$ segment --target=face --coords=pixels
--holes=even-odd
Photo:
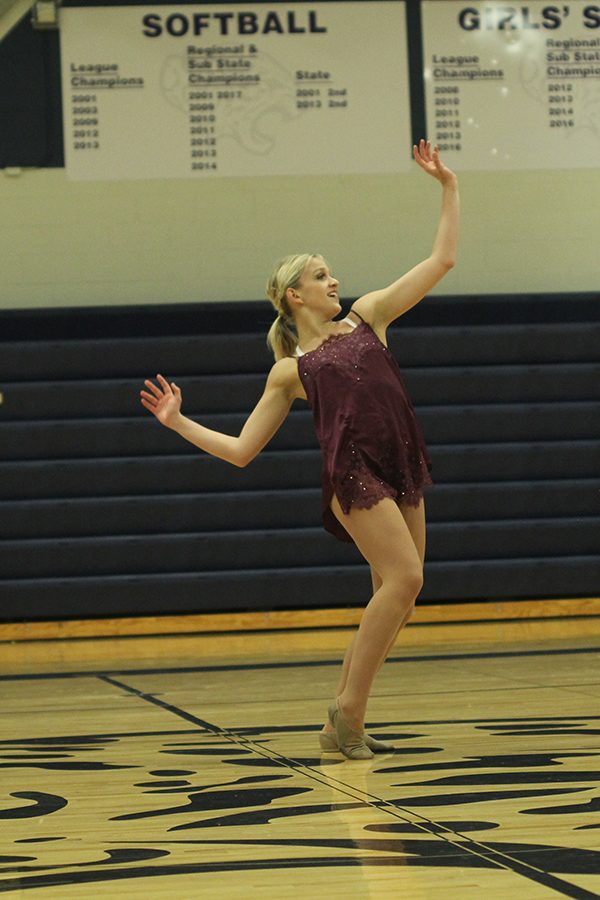
[[[292,299],[298,301],[298,297],[304,306],[315,312],[322,313],[325,319],[333,318],[341,309],[338,292],[339,282],[332,274],[326,262],[320,257],[312,257],[307,264],[297,287],[292,290]]]

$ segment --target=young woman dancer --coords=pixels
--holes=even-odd
[[[422,299],[455,264],[458,229],[459,201],[456,175],[441,162],[437,148],[422,140],[412,148],[415,162],[442,185],[441,215],[430,256],[386,288],[367,293],[354,303],[346,319],[333,320],[340,311],[338,281],[321,255],[303,254],[288,257],[278,265],[268,282],[267,293],[278,314],[267,337],[277,359],[268,376],[264,393],[237,437],[213,431],[181,415],[180,387],[158,374],[156,383],[146,380],[140,402],[162,423],[201,449],[238,466],[245,466],[261,451],[282,424],[295,398],[309,400],[323,456],[323,515],[325,527],[342,540],[353,540],[370,567],[374,591],[343,661],[335,702],[328,709],[328,720],[319,737],[322,749],[338,749],[349,759],[365,759],[393,748],[376,741],[364,732],[366,708],[373,680],[410,615],[422,586],[425,545],[424,486],[430,483],[428,454],[397,365],[386,346],[386,327]]]

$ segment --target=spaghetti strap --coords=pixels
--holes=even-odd
[[[354,313],[363,323],[367,324],[363,318],[355,309],[351,308],[349,311],[349,313]]]

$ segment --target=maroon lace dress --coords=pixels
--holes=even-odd
[[[347,542],[353,540],[329,508],[334,492],[345,514],[353,507],[370,508],[385,497],[418,507],[424,486],[431,484],[431,465],[420,426],[409,398],[396,360],[367,323],[362,321],[351,332],[330,337],[314,351],[303,353],[298,360],[298,372],[314,416],[316,431],[323,456],[322,481],[322,506],[324,527],[339,539]]]

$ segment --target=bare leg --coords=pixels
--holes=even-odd
[[[337,697],[344,691],[353,650],[356,639],[357,633],[355,633],[352,638],[345,655],[339,680],[336,693]],[[377,572],[371,568],[371,576],[373,591],[373,595],[381,586],[382,582]]]
[[[424,565],[426,540],[425,513],[424,501],[423,499],[417,508],[406,505],[399,506],[404,517],[420,559],[422,567]],[[410,619],[414,611],[414,606],[402,621],[398,630],[391,640],[381,661],[380,667],[388,656],[396,642],[398,635]]]
[[[348,660],[346,683],[339,697],[340,708],[347,722],[358,731],[362,730],[368,697],[374,677],[390,646],[390,635],[395,636],[412,611],[415,599],[422,586],[422,562],[403,514],[393,501],[386,498],[369,510],[353,508],[347,516],[343,513],[335,497],[331,507],[352,537],[364,557],[379,576],[381,583],[366,608]]]
[[[357,634],[355,632],[345,653],[339,680],[336,691],[336,696],[339,696],[343,691],[345,687]],[[374,594],[381,586],[381,579],[375,570],[371,567],[371,576],[373,591]],[[328,719],[327,719],[322,730],[327,733],[333,733],[334,729]]]
[[[417,508],[405,505],[399,507],[405,520],[422,565],[424,564],[426,536],[425,532],[425,515],[424,502],[423,499]],[[338,696],[343,693],[352,656],[356,635],[354,634],[345,655],[336,694]],[[385,652],[381,665],[394,645],[398,634],[411,617],[413,609],[408,612],[400,624],[398,631],[393,635]],[[371,566],[371,576],[374,595],[378,591],[383,581],[375,569]],[[328,723],[325,730],[330,730]]]

